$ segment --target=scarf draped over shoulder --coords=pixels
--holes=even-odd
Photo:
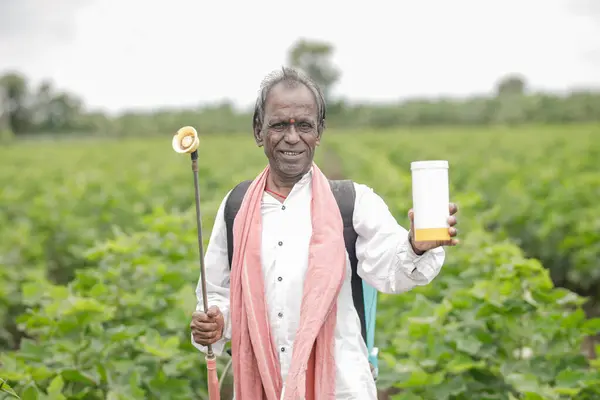
[[[280,400],[283,392],[283,400],[335,400],[335,382],[336,368],[334,356],[334,341],[338,295],[345,277],[346,261],[342,219],[328,181],[319,168],[313,163],[311,212],[312,232],[309,247],[308,267],[304,283],[299,325],[294,342],[291,363],[284,386],[280,371],[276,347],[269,325],[261,260],[262,215],[261,202],[269,170],[269,165],[255,178],[246,193],[234,223],[233,235],[234,251],[231,270],[230,289],[233,367],[236,400]]]

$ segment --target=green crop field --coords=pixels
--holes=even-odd
[[[400,223],[407,227],[411,196],[410,161],[422,159],[447,159],[450,163],[451,200],[459,204],[459,247],[448,249],[445,267],[432,284],[398,296],[380,295],[376,338],[380,351],[381,372],[378,386],[392,398],[437,400],[490,399],[600,399],[600,364],[595,359],[594,341],[586,338],[600,331],[599,319],[586,318],[597,313],[600,288],[600,125],[572,125],[511,128],[428,129],[326,133],[316,159],[329,178],[350,178],[370,186],[383,197]],[[0,149],[0,384],[8,399],[11,391],[23,399],[128,399],[206,399],[204,360],[190,344],[189,321],[196,302],[194,292],[198,276],[193,183],[189,158],[172,152],[169,133],[164,138],[51,142],[19,141]],[[200,173],[204,236],[207,243],[216,210],[225,193],[241,180],[254,177],[265,165],[265,157],[249,135],[201,136]],[[221,368],[229,361],[225,355],[219,359]]]

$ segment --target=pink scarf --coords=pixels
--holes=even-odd
[[[304,284],[299,326],[295,338],[291,363],[285,384],[285,400],[312,399],[316,400],[335,399],[335,387],[334,332],[336,324],[337,298],[345,276],[346,261],[342,219],[328,182],[319,168],[313,163],[312,196],[311,207],[312,233],[309,250],[308,268]],[[233,368],[236,400],[280,400],[283,385],[276,348],[269,326],[261,260],[261,245],[262,225],[261,202],[269,170],[268,165],[250,185],[234,222],[233,238],[235,251],[232,262],[230,286]]]

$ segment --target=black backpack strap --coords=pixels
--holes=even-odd
[[[233,254],[233,226],[236,215],[239,210],[246,192],[253,180],[247,180],[240,183],[233,188],[226,202],[224,212],[224,217],[226,225],[227,235],[227,241],[229,264],[231,269]]]
[[[362,280],[357,272],[358,258],[357,260],[355,244],[358,236],[353,226],[353,216],[356,194],[353,181],[349,180],[330,180],[330,185],[342,217],[344,228],[343,234],[347,253],[350,261],[352,274],[351,281],[351,285],[354,305],[359,317],[361,325],[361,332],[366,343],[366,326]]]

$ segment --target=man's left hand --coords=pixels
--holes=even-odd
[[[450,203],[449,206],[450,215],[448,219],[450,240],[442,241],[431,241],[415,242],[414,237],[414,212],[411,208],[408,213],[410,221],[410,242],[416,254],[421,255],[427,251],[442,246],[454,246],[458,244],[459,240],[455,238],[457,235],[457,230],[455,227],[457,220],[455,215],[458,211],[458,207],[455,203]]]

